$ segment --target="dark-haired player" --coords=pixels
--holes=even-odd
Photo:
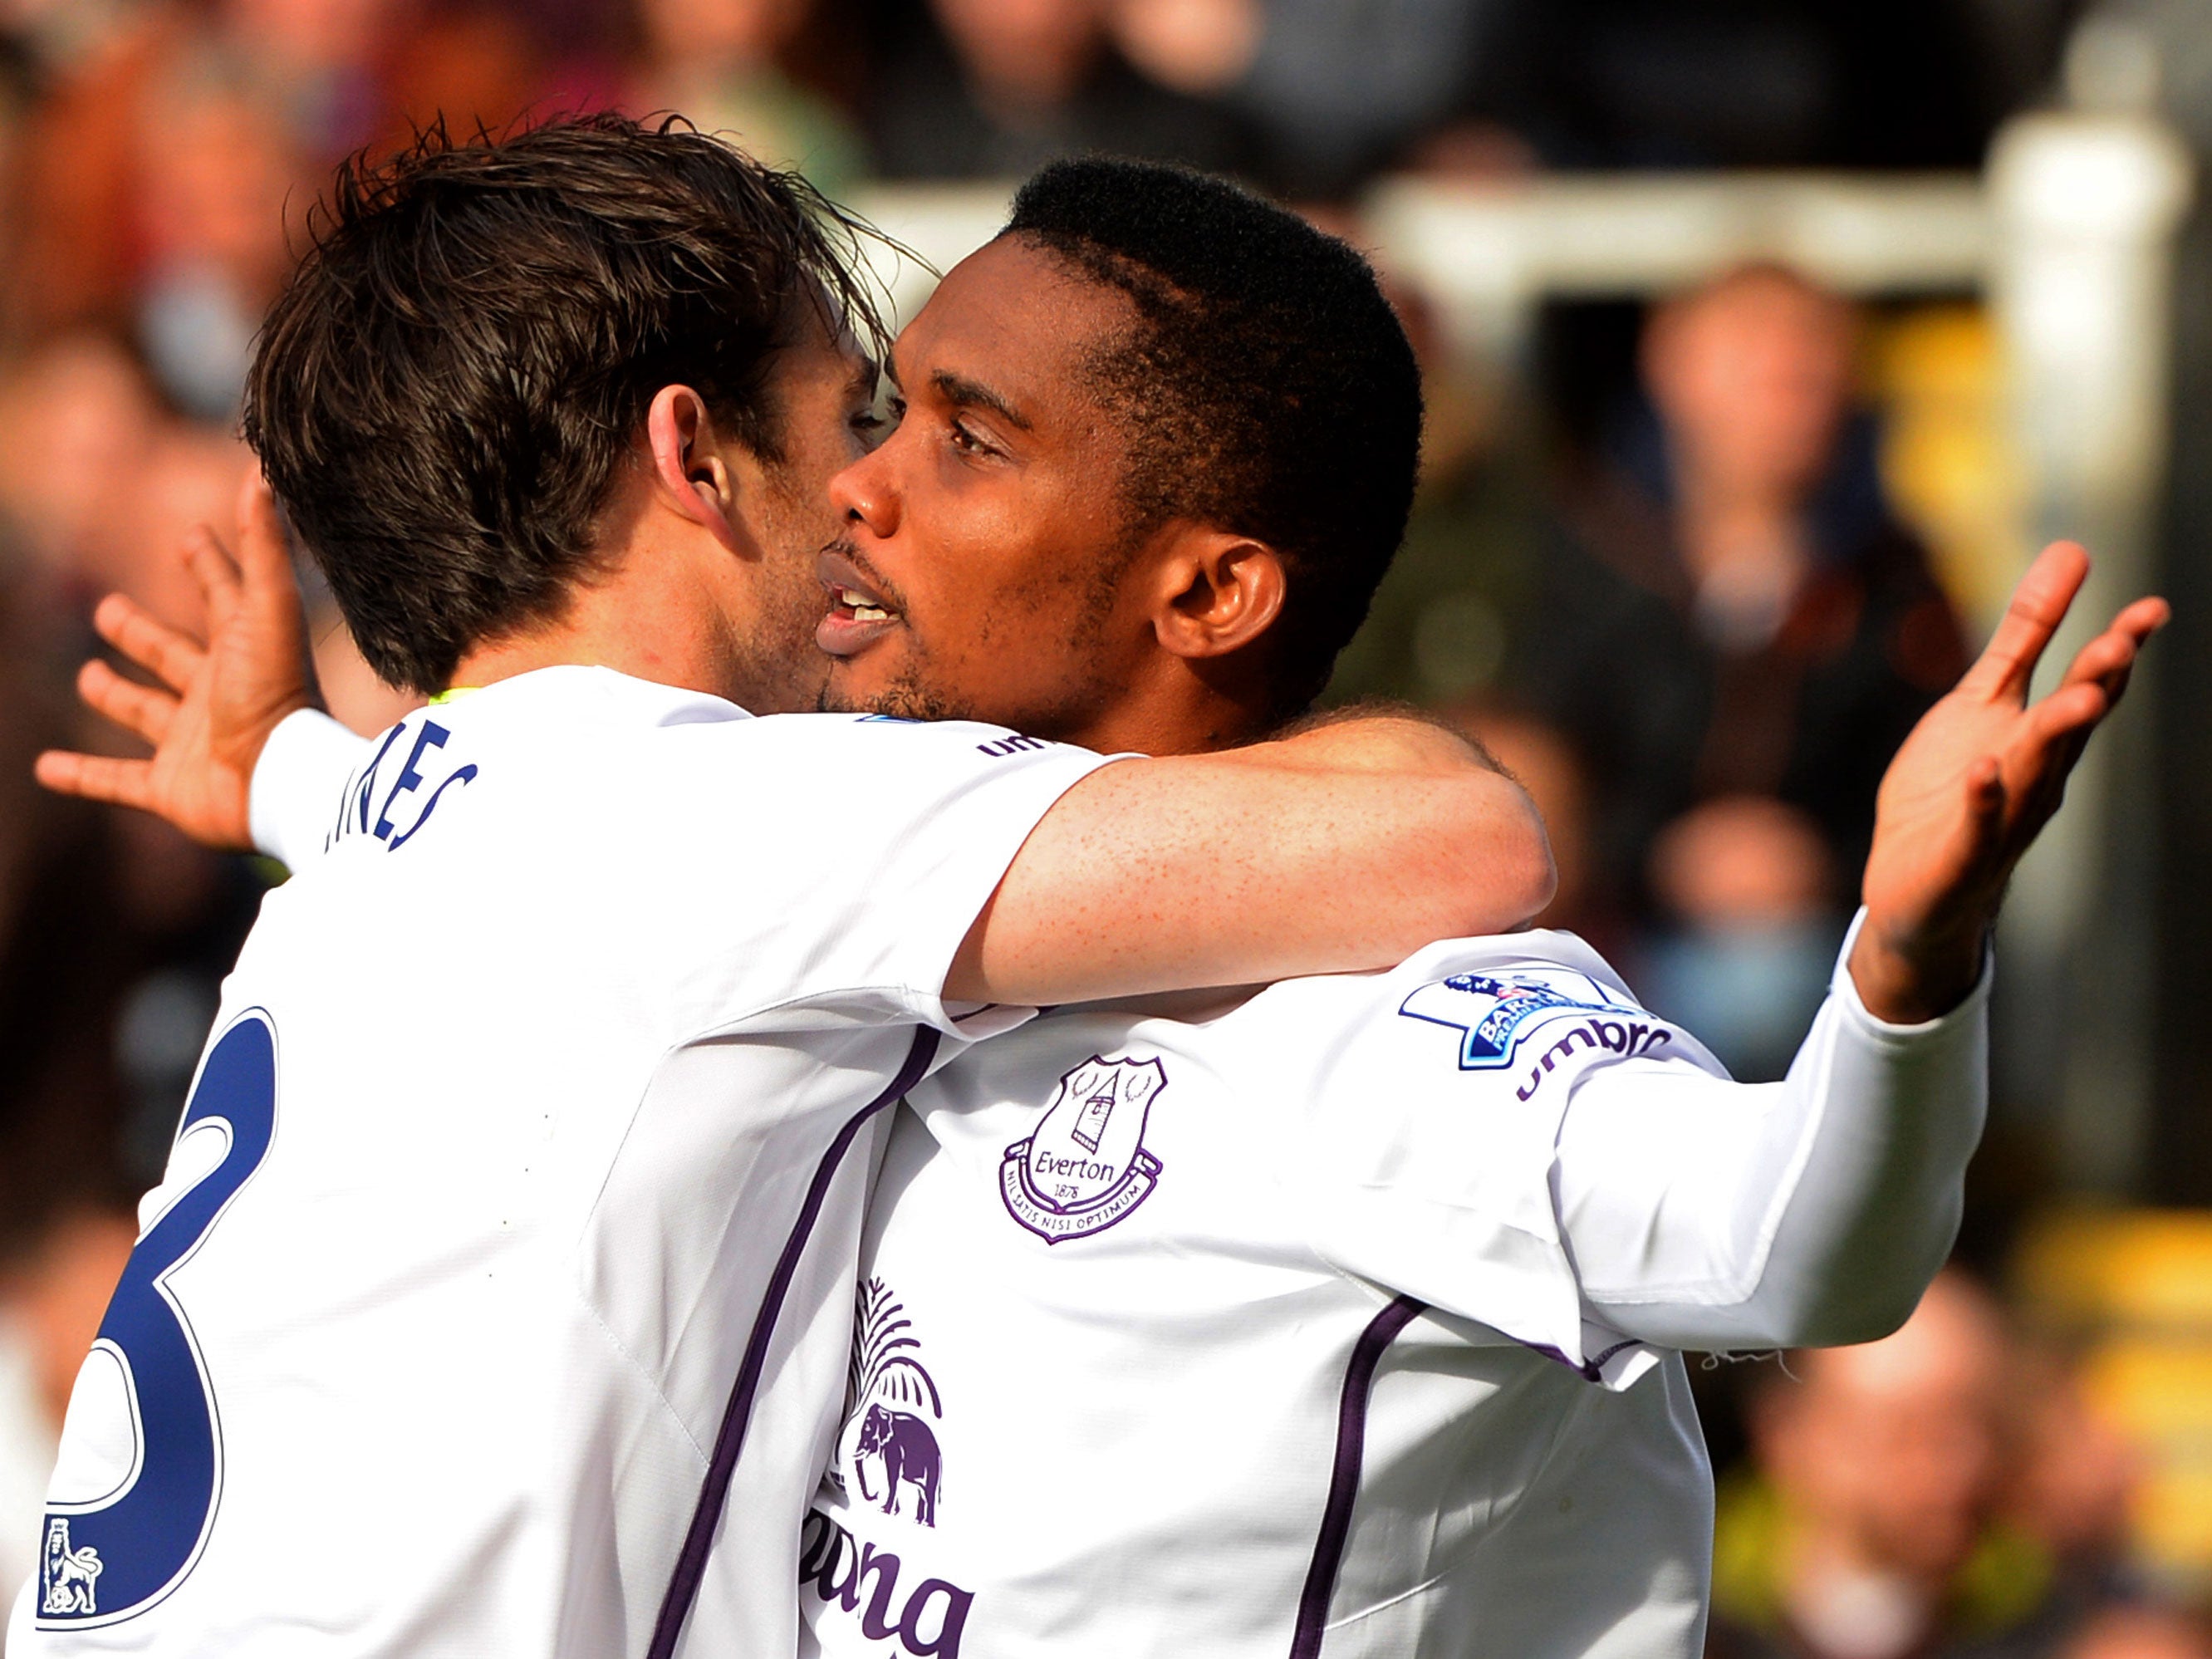
[[[1548,861],[1519,793],[1443,735],[1403,721],[1206,757],[1121,762],[996,727],[814,714],[754,720],[738,705],[812,706],[815,552],[834,530],[825,483],[860,452],[873,377],[842,331],[860,303],[806,193],[709,139],[604,118],[465,146],[433,139],[376,172],[356,172],[264,330],[250,381],[247,432],[373,665],[437,701],[316,777],[288,884],[270,896],[232,976],[161,1186],[76,1389],[11,1654],[600,1656],[671,1651],[712,1541],[720,1562],[696,1621],[748,1656],[791,1649],[798,1531],[836,1421],[860,1215],[885,1107],[968,1036],[1019,1022],[1012,1004],[1388,962],[1431,935],[1540,903]],[[94,674],[97,702],[170,742],[159,775],[50,761],[48,777],[98,793],[118,779],[175,783],[174,744],[234,700],[184,709]],[[240,794],[206,786],[183,816],[236,840]],[[161,672],[188,647],[125,616],[118,635]],[[283,579],[261,501],[252,603]],[[218,626],[233,633],[260,616],[216,580]]]
[[[1701,1620],[1708,1478],[1671,1347],[1854,1339],[1899,1319],[1949,1240],[1960,1165],[1980,1121],[1980,941],[1999,886],[2158,611],[2138,606],[2078,659],[2064,690],[2023,714],[2026,672],[2079,576],[2079,550],[2048,555],[1978,673],[1924,725],[1892,775],[1856,943],[1790,1084],[1740,1090],[1571,938],[1540,934],[1437,945],[1389,975],[1279,984],[1253,997],[1058,1012],[986,1046],[913,1092],[874,1214],[846,1428],[802,1560],[810,1620],[824,1650],[857,1654],[1690,1653]],[[899,344],[900,430],[836,481],[848,534],[828,560],[834,698],[915,714],[999,710],[1094,743],[1199,750],[1249,739],[1310,691],[1395,540],[1410,491],[1419,404],[1409,352],[1358,256],[1260,202],[1190,175],[1091,162],[1050,170],[1024,191],[1007,234],[954,271]],[[702,1613],[697,1637],[755,1652],[757,1632]],[[257,802],[302,769],[279,750],[255,781]],[[1358,458],[1362,489],[1329,495],[1331,453]],[[1300,619],[1302,593],[1341,596]]]
[[[2024,711],[2027,674],[2083,571],[2078,549],[2039,563],[1976,673],[1923,723],[1891,770],[1853,941],[1786,1084],[1735,1085],[1689,1034],[1652,1016],[1581,940],[1545,932],[1435,945],[1387,975],[1282,982],[1262,991],[1057,1011],[959,1060],[908,1094],[869,1216],[847,1421],[800,1561],[809,1631],[824,1656],[1458,1656],[1690,1659],[1701,1650],[1711,1537],[1711,1479],[1680,1353],[1867,1340],[1901,1322],[1948,1250],[1985,1096],[1982,945],[2003,882],[2160,608],[2141,605],[2081,656],[2055,696]],[[825,624],[833,699],[939,715],[1017,710],[1091,746],[1197,749],[1255,738],[1310,698],[1395,546],[1414,474],[1419,405],[1410,353],[1362,260],[1295,218],[1213,179],[1091,161],[1051,167],[1023,189],[1004,234],[950,274],[894,355],[907,405],[899,431],[832,484],[849,526],[832,578],[883,621]],[[1070,660],[1001,659],[973,641],[1042,583],[1076,649]]]

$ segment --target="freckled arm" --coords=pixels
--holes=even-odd
[[[1547,839],[1527,794],[1462,739],[1422,721],[1371,716],[1224,753],[1121,761],[1082,780],[1036,827],[964,945],[946,987],[955,998],[1010,1003],[1056,1003],[1388,967],[1437,939],[1502,931],[1520,924],[1549,901],[1554,879]]]

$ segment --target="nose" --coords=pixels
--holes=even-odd
[[[898,494],[892,465],[887,458],[895,443],[895,438],[853,462],[832,477],[830,487],[831,503],[848,528],[864,527],[875,538],[886,538],[896,533],[899,516]]]

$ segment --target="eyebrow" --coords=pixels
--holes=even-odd
[[[1000,392],[949,371],[939,370],[931,376],[931,385],[939,394],[955,405],[969,405],[988,409],[1023,432],[1032,430],[1032,422],[1012,406]]]

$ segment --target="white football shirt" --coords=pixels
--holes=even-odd
[[[1611,969],[1571,935],[1539,933],[1433,946],[1390,974],[1287,981],[1230,1006],[1185,999],[1054,1012],[962,1057],[911,1092],[894,1132],[867,1227],[846,1419],[799,1567],[811,1647],[830,1659],[1098,1659],[1150,1652],[1234,1659],[1511,1655],[1519,1659],[1690,1659],[1700,1650],[1711,1553],[1711,1476],[1680,1354],[1637,1342],[1629,1332],[1747,1334],[1797,1316],[1761,1307],[1768,1283],[1836,1262],[1823,1206],[1846,1211],[1887,1176],[1836,1138],[1873,1147],[1887,1117],[1940,1123],[1907,1150],[1935,1173],[1888,1211],[1905,1258],[1873,1276],[1932,1273],[1956,1215],[1944,1207],[1980,1122],[1981,1000],[1930,1028],[1885,1027],[1865,1013],[1843,971],[1788,1085],[1738,1085],[1681,1030],[1643,1011]],[[1816,1152],[1844,1173],[1841,1198],[1802,1178]]]
[[[375,744],[338,795],[319,764],[318,845],[289,848],[297,874],[270,895],[232,976],[162,1183],[142,1206],[143,1235],[75,1390],[40,1540],[40,1572],[15,1607],[10,1654],[602,1656],[668,1650],[663,1606],[717,1541],[721,1562],[697,1615],[766,1655],[794,1640],[797,1534],[836,1424],[861,1210],[887,1106],[964,1033],[939,994],[956,948],[1035,822],[1101,758],[983,726],[817,715],[753,720],[728,702],[593,668],[549,668],[412,714]],[[353,752],[301,716],[285,744]]]

